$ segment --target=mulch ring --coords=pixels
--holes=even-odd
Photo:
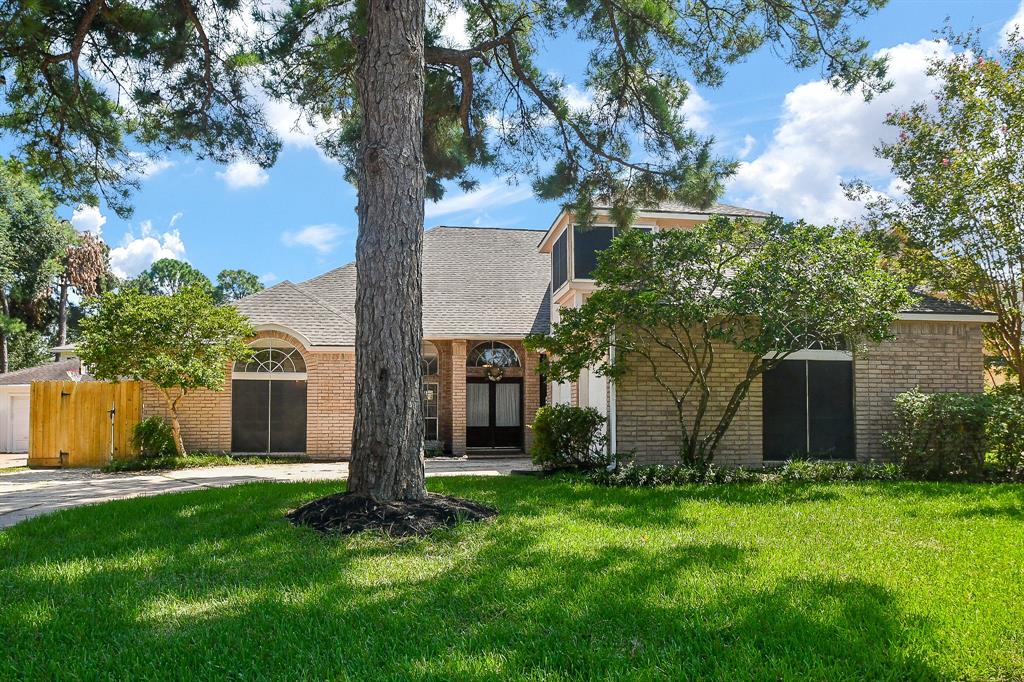
[[[423,500],[411,501],[377,502],[367,497],[341,493],[336,493],[310,502],[288,513],[287,517],[295,525],[308,526],[322,533],[337,534],[350,534],[370,530],[376,530],[395,537],[420,536],[427,535],[439,528],[452,527],[464,521],[478,521],[494,517],[498,514],[498,510],[476,502],[430,493]]]

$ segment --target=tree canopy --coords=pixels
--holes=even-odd
[[[70,235],[54,214],[55,207],[49,195],[14,165],[0,163],[0,373],[10,370],[8,344],[13,336],[27,336],[18,342],[19,356],[30,362],[40,357],[39,346],[42,338],[38,333],[43,316],[41,311],[50,292],[50,286],[61,267],[59,261],[70,239]]]
[[[243,269],[224,269],[217,276],[217,281],[214,291],[215,300],[220,303],[226,303],[238,300],[262,290],[264,287],[258,276],[253,273]]]
[[[170,258],[163,258],[154,262],[151,266],[129,281],[128,286],[148,295],[171,295],[189,287],[194,287],[200,289],[209,295],[213,296],[213,286],[207,276],[199,270],[187,262]]]
[[[206,290],[197,286],[188,286],[166,295],[150,295],[131,288],[105,293],[92,300],[92,314],[81,321],[82,338],[78,349],[79,355],[95,377],[108,380],[130,379],[152,382],[164,395],[179,451],[183,449],[177,410],[180,400],[191,391],[201,388],[218,391],[223,389],[227,368],[232,361],[248,357],[250,350],[246,342],[255,332],[246,320],[234,307],[216,305]]]
[[[706,224],[685,230],[665,230],[654,233],[632,229],[615,238],[609,248],[600,253],[593,276],[599,287],[579,308],[564,308],[550,335],[531,336],[527,345],[549,353],[548,377],[555,381],[573,381],[590,366],[599,374],[618,379],[641,363],[671,398],[678,414],[681,458],[688,463],[709,463],[755,379],[795,352],[809,347],[839,351],[886,338],[899,310],[909,304],[909,293],[901,281],[880,267],[878,252],[853,231],[784,222],[775,216],[764,222],[714,217]],[[747,366],[738,382],[715,370],[722,354],[738,350]],[[709,407],[713,390],[727,397],[721,413],[712,415]]]
[[[797,69],[819,64],[838,87],[883,86],[883,62],[866,55],[867,42],[850,33],[850,24],[883,6],[884,0],[825,0],[809,4],[730,0],[721,3],[633,0],[472,0],[438,0],[428,6],[425,28],[424,157],[427,169],[427,197],[439,198],[445,179],[473,185],[472,166],[486,166],[532,179],[540,195],[587,205],[595,191],[610,195],[620,207],[672,197],[704,206],[714,199],[733,164],[714,157],[709,142],[688,130],[680,108],[694,85],[719,85],[730,65],[767,46]],[[63,200],[95,204],[101,194],[121,215],[131,211],[128,197],[147,159],[137,148],[158,154],[177,148],[224,163],[242,154],[267,167],[274,161],[281,143],[268,127],[261,106],[264,92],[291,101],[304,117],[321,125],[320,146],[354,173],[361,130],[355,69],[369,6],[362,2],[329,3],[292,0],[285,5],[227,0],[144,2],[137,0],[50,0],[40,3],[0,0],[0,71],[7,80],[0,129],[19,139],[18,154],[27,167]],[[547,45],[570,45],[587,51],[586,106],[573,108],[567,98],[564,80],[537,65]],[[464,9],[469,46],[454,46],[441,37],[445,19]]]
[[[1024,376],[1024,43],[1016,36],[994,57],[986,55],[970,36],[952,38],[962,49],[951,60],[933,59],[928,70],[939,82],[932,99],[889,114],[885,122],[900,131],[896,141],[878,147],[878,155],[891,163],[892,171],[904,187],[904,196],[895,200],[876,195],[867,212],[868,231],[893,255],[893,262],[918,284],[997,313],[997,323],[984,326],[988,346],[1014,377]]]

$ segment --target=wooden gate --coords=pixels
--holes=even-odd
[[[29,453],[28,466],[96,467],[106,465],[112,459],[129,459],[137,455],[131,444],[132,433],[141,416],[141,385],[137,382],[108,383],[104,382],[38,381],[31,384]]]

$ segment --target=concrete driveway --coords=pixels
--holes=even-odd
[[[130,473],[102,473],[97,470],[65,469],[20,471],[0,474],[0,528],[8,527],[23,520],[62,509],[119,499],[226,486],[258,481],[296,482],[346,479],[348,474],[347,462],[225,466],[156,472]],[[513,469],[533,468],[528,458],[514,458],[465,460],[444,458],[426,460],[427,477],[454,475],[506,475]]]

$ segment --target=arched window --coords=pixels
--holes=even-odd
[[[487,341],[476,345],[469,353],[467,357],[467,367],[501,368],[520,367],[520,362],[516,351],[506,344],[494,341]]]
[[[300,351],[289,343],[280,339],[270,338],[262,338],[255,341],[250,345],[256,350],[250,361],[237,361],[234,366],[234,373],[271,375],[272,374],[304,374],[307,369]]]
[[[422,346],[421,357],[421,374],[424,376],[434,376],[439,374],[439,358],[437,349],[430,341],[424,341]]]

